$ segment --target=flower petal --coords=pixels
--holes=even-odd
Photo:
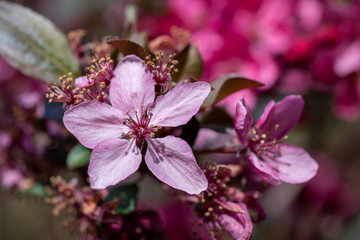
[[[85,76],[81,76],[75,79],[75,88],[81,88],[79,89],[87,88],[90,84],[93,81],[87,78],[89,77]]]
[[[277,171],[270,166],[267,162],[265,162],[258,158],[258,157],[255,153],[251,152],[249,155],[249,160],[252,166],[255,173],[261,178],[265,181],[273,185],[280,185],[281,183],[277,175]]]
[[[263,113],[258,120],[256,124],[256,126],[260,128],[264,122],[267,118],[269,113],[275,104],[275,101],[271,100],[266,106]]]
[[[315,176],[319,167],[316,161],[303,149],[299,147],[289,144],[281,144],[280,148],[281,148],[280,154],[275,160],[267,163],[278,171],[277,175],[280,180],[284,182],[291,183],[301,183],[306,182]]]
[[[246,144],[246,140],[250,130],[253,121],[250,108],[249,108],[244,99],[240,99],[237,104],[236,107],[236,111],[234,121],[235,129],[241,143],[244,145]]]
[[[64,124],[67,129],[78,139],[81,144],[88,148],[94,148],[97,144],[106,139],[120,137],[122,132],[126,132],[128,128],[122,124],[122,113],[113,107],[108,104],[94,101],[86,102],[72,107],[65,112],[64,119]]]
[[[110,98],[111,104],[115,107],[119,109],[124,113],[127,111],[140,110],[142,104],[146,109],[152,105],[155,97],[154,83],[153,80],[152,75],[143,65],[141,59],[134,55],[130,55],[123,58],[119,63],[114,71],[114,76],[111,81],[110,86]]]
[[[96,146],[93,151],[90,160],[88,171],[89,179],[90,177],[91,188],[96,189],[104,189],[109,186],[116,184],[126,178],[133,173],[138,169],[142,159],[142,155],[139,148],[136,145],[135,140],[117,139],[108,139],[103,141]]]
[[[164,126],[173,127],[185,124],[198,112],[201,105],[210,92],[211,88],[209,83],[204,82],[197,82],[193,83],[190,83],[179,85],[174,88],[169,92],[163,96],[159,96],[156,101],[155,106],[152,112],[153,116],[150,123],[156,126]]]
[[[256,173],[263,179],[269,183],[275,185],[279,185],[281,181],[289,183],[302,183],[308,181],[316,175],[318,169],[318,165],[314,159],[303,149],[289,144],[280,144],[277,146],[281,149],[280,151],[280,155],[275,158],[268,157],[265,152],[259,159],[254,153],[250,153],[250,161]]]
[[[226,214],[222,214],[219,216],[219,220],[224,229],[228,232],[231,237],[236,240],[249,240],[252,234],[253,225],[251,219],[250,215],[245,204],[241,203],[240,202],[240,206],[245,212],[246,213]]]
[[[208,182],[203,172],[199,167],[189,145],[182,139],[172,136],[168,136],[164,138],[148,139],[148,148],[145,157],[146,164],[150,170],[158,179],[174,188],[182,190],[190,194],[198,194],[207,189]]]
[[[304,105],[304,101],[300,95],[291,95],[286,97],[281,101],[277,103],[270,109],[266,119],[263,120],[262,124],[260,123],[261,127],[259,127],[260,133],[266,133],[270,139],[277,138],[275,139],[280,139],[285,136],[287,132],[293,128],[296,124],[301,116],[303,109]]]
[[[197,150],[212,150],[220,148],[225,146],[227,142],[232,141],[235,137],[235,135],[232,135],[228,133],[219,133],[211,129],[203,128],[201,128],[198,133],[196,140],[193,147]]]

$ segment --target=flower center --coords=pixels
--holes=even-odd
[[[280,151],[282,150],[278,143],[282,142],[288,138],[288,136],[286,135],[280,139],[275,138],[271,136],[272,134],[269,132],[263,133],[259,133],[259,130],[256,126],[251,129],[250,134],[251,143],[251,147],[258,156],[265,154],[269,157],[274,157],[278,156]],[[274,130],[275,131],[279,128],[279,124],[276,124]]]
[[[151,73],[153,74],[153,78],[157,85],[158,84],[163,84],[170,80],[170,76],[175,73],[179,70],[174,66],[178,64],[178,61],[173,59],[175,57],[175,53],[168,56],[165,56],[163,52],[159,51],[156,55],[155,59],[151,59],[148,55],[146,58],[144,62],[143,61],[144,66],[148,68]]]
[[[61,88],[55,84],[50,84],[49,87],[50,87],[47,91],[46,97],[49,99],[49,103],[54,102],[63,102],[65,105],[66,110],[68,108],[72,105],[80,103],[79,102],[79,93],[80,89],[79,88],[73,89],[73,83],[72,73],[69,73],[67,77],[66,75],[60,77],[59,80],[61,84]]]
[[[150,121],[152,117],[151,107],[145,110],[143,105],[140,110],[133,110],[132,112],[128,111],[126,113],[127,117],[124,117],[122,123],[127,126],[130,130],[126,133],[122,133],[122,136],[126,138],[134,138],[138,141],[142,141],[149,137],[151,138],[155,137],[155,133],[162,127],[158,127],[151,125],[149,126]]]
[[[112,59],[111,59],[109,54],[104,58],[97,59],[96,56],[91,63],[94,63],[90,66],[86,68],[87,78],[92,80],[93,81],[103,82],[106,86],[109,85],[112,78],[114,76],[113,71],[113,66],[114,64]]]

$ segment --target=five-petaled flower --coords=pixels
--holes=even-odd
[[[279,185],[281,181],[289,183],[303,183],[314,177],[318,169],[318,165],[305,150],[291,144],[281,143],[282,140],[286,139],[286,133],[293,128],[300,118],[303,108],[304,102],[301,96],[291,95],[286,97],[278,103],[271,101],[266,107],[264,112],[254,127],[251,128],[253,121],[250,110],[243,99],[239,100],[236,107],[235,124],[235,129],[242,146],[241,147],[245,152],[255,172],[264,180],[275,185]]]
[[[114,76],[111,80],[110,87],[110,104],[93,101],[82,103],[72,107],[65,113],[64,122],[67,129],[76,136],[80,143],[89,148],[93,149],[88,170],[91,186],[95,189],[103,189],[126,178],[137,170],[142,160],[142,151],[146,141],[147,149],[145,155],[145,162],[153,174],[161,181],[177,189],[183,190],[190,194],[197,194],[207,189],[208,183],[204,174],[197,164],[191,148],[184,140],[173,136],[168,136],[161,138],[155,138],[158,130],[162,127],[175,127],[187,123],[198,111],[211,89],[208,83],[200,82],[178,85],[165,95],[159,96],[155,99],[154,83],[152,75],[143,65],[141,59],[133,55],[122,58],[114,72]]]

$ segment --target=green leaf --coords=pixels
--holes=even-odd
[[[86,148],[80,144],[76,144],[71,150],[67,156],[66,162],[69,169],[73,169],[87,165],[89,162],[89,161],[91,154],[91,150]]]
[[[191,77],[196,79],[200,79],[203,69],[203,61],[201,57],[200,53],[197,48],[193,45],[189,44],[180,53],[176,55],[174,59],[178,61],[179,62],[177,66],[178,72],[172,75],[173,82],[177,82],[182,79],[186,77]]]
[[[45,197],[46,196],[46,192],[45,188],[42,184],[38,183],[36,183],[28,190],[28,194],[35,196]]]
[[[135,209],[138,191],[138,185],[136,184],[132,184],[130,185],[116,186],[110,189],[109,195],[107,197],[104,202],[118,201],[118,204],[116,209],[114,210],[119,214],[127,214],[131,212]]]
[[[124,37],[127,39],[131,38],[129,37],[136,33],[137,25],[137,23],[138,9],[136,5],[132,3],[130,3],[126,5],[124,12],[124,29],[125,29],[124,33]]]
[[[21,197],[32,196],[41,197],[45,197],[47,194],[45,187],[45,186],[39,183],[34,183],[30,188],[25,190],[21,190],[18,192],[18,196]]]
[[[133,54],[144,60],[147,55],[148,57],[148,54],[144,48],[138,44],[129,40],[121,39],[119,40],[113,40],[106,42],[116,48],[118,50],[126,56],[129,55]]]
[[[14,3],[6,2],[0,2],[0,54],[14,67],[26,75],[50,83],[58,82],[58,78],[63,75],[72,72],[75,77],[80,74],[79,64],[72,52],[66,37],[61,31],[56,28],[52,22],[30,9]]]
[[[222,100],[231,94],[243,89],[263,86],[264,84],[254,80],[248,79],[239,75],[235,74],[228,74],[218,78],[211,82],[211,86],[213,89],[202,105],[202,107],[207,107],[212,105]]]

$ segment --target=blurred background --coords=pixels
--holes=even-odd
[[[360,240],[360,122],[359,115],[360,105],[360,0],[222,0],[147,0],[131,1],[107,0],[99,1],[77,0],[26,0],[16,2],[30,8],[48,18],[65,33],[78,29],[87,30],[84,41],[101,40],[105,35],[124,35],[124,9],[127,4],[133,3],[138,5],[138,31],[146,31],[151,41],[161,35],[176,35],[172,29],[176,26],[187,30],[186,34],[175,37],[178,41],[190,41],[197,46],[204,61],[204,71],[200,79],[209,82],[223,74],[235,72],[264,83],[264,87],[238,92],[221,101],[218,106],[225,108],[229,116],[234,116],[236,100],[244,95],[257,117],[261,114],[266,103],[271,99],[279,100],[287,94],[302,94],[306,103],[304,113],[299,124],[289,135],[289,141],[306,149],[317,161],[320,167],[317,176],[306,184],[296,185],[283,184],[269,189],[260,201],[267,214],[267,219],[255,226],[253,239],[288,240]],[[39,168],[46,168],[50,163],[60,167],[64,165],[65,156],[43,151],[50,139],[62,137],[61,130],[53,126],[62,117],[55,117],[45,102],[46,84],[26,77],[0,59],[0,160],[5,158],[7,147],[17,141],[6,133],[10,129],[18,135],[36,137],[34,147],[21,141],[17,157],[37,162]],[[62,228],[62,217],[56,217],[51,212],[51,207],[45,204],[42,198],[34,196],[23,196],[11,188],[23,176],[12,169],[22,169],[14,163],[10,169],[2,168],[0,198],[0,239],[76,239],[75,235]],[[156,201],[171,209],[166,196]],[[149,181],[150,191],[162,191]],[[143,189],[141,193],[146,198],[150,193]],[[40,178],[46,179],[48,175],[42,174]]]

